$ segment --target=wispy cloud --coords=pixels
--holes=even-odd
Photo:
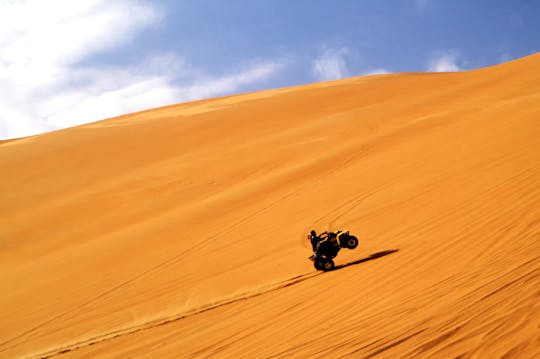
[[[285,62],[259,61],[230,74],[218,76],[214,76],[202,74],[200,70],[194,70],[183,60],[171,55],[155,55],[140,65],[121,69],[86,69],[73,72],[86,85],[74,88],[69,92],[54,96],[51,100],[42,102],[42,109],[48,108],[46,122],[57,128],[66,127],[98,120],[136,111],[153,108],[170,104],[195,100],[234,93],[240,90],[243,86],[266,80],[283,67]],[[177,69],[178,77],[171,76],[160,68],[159,63],[167,64],[169,69]],[[93,80],[88,82],[88,77]]]
[[[362,76],[376,75],[383,74],[389,74],[393,72],[383,68],[375,68],[377,69],[373,69],[362,72]]]
[[[349,72],[347,66],[345,58],[349,51],[345,46],[337,49],[328,48],[324,49],[320,55],[312,61],[312,71],[314,76],[317,81],[326,81],[340,79],[349,76]]]
[[[287,64],[287,59],[274,59],[272,60],[260,60],[244,67],[240,70],[231,74],[219,76],[201,76],[192,80],[192,83],[177,87],[181,101],[188,101],[198,99],[211,97],[238,91],[243,86],[270,79],[275,74],[284,68]]]
[[[134,39],[143,30],[159,24],[164,15],[161,9],[148,1],[138,0],[121,0],[113,2],[102,0],[54,0],[48,1],[31,0],[0,2],[0,139],[25,136],[102,119],[140,110],[186,101],[227,94],[239,91],[245,86],[266,80],[285,66],[287,61],[278,59],[255,61],[237,69],[231,73],[218,75],[206,73],[203,69],[194,68],[185,58],[175,54],[151,54],[137,63],[118,65],[96,65],[91,63],[90,58],[106,51],[117,51]]]
[[[449,51],[440,54],[434,57],[428,62],[428,66],[427,70],[430,72],[452,72],[461,71],[464,69],[460,65],[459,59],[459,55],[455,52]]]

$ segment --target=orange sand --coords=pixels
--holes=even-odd
[[[540,354],[540,53],[499,66],[461,73],[417,73],[370,76],[176,105],[32,137],[0,142],[0,357],[46,357],[61,354],[70,357],[307,357],[316,356],[389,357],[530,357]],[[356,251],[343,250],[335,261],[343,268],[329,273],[316,272],[307,258],[312,252],[305,237],[310,229],[350,229],[361,241]]]

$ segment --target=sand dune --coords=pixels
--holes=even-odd
[[[486,69],[455,73],[414,73],[371,76],[182,104],[153,110],[32,137],[0,142],[0,357],[209,357],[390,357],[531,357],[540,355],[540,54]],[[317,273],[308,260],[311,248],[305,237],[309,230],[348,229],[361,239],[357,250],[343,250],[336,260],[339,270]]]

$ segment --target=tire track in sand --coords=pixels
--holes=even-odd
[[[154,328],[189,317],[193,316],[234,303],[250,299],[297,284],[320,275],[324,274],[324,272],[309,272],[275,283],[270,284],[253,290],[244,292],[218,301],[213,302],[182,312],[166,317],[159,318],[136,325],[105,333],[67,345],[62,347],[51,349],[43,353],[31,355],[32,358],[48,358],[73,351],[88,346],[119,337]]]

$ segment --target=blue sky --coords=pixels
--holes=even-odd
[[[493,65],[540,51],[540,0],[345,0],[333,1],[311,0],[194,0],[185,1],[106,0],[0,0],[0,139],[19,137],[76,125],[136,111],[185,101],[363,75],[412,71],[460,71]]]

